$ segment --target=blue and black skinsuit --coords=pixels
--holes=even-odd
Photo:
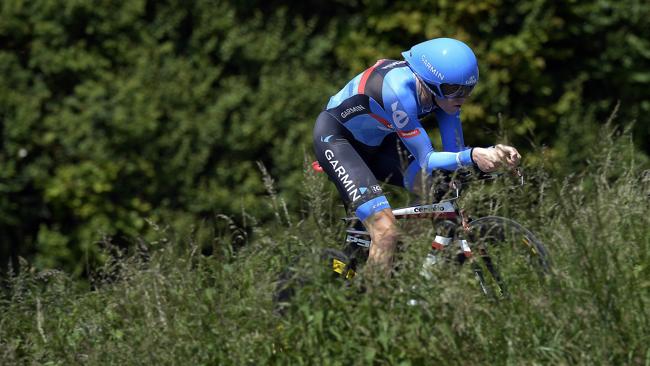
[[[390,206],[379,185],[380,181],[399,186],[412,190],[416,174],[423,169],[429,174],[434,170],[452,171],[463,166],[472,166],[471,149],[464,145],[460,114],[448,115],[434,103],[432,110],[426,110],[420,105],[416,88],[416,77],[405,61],[379,60],[376,64],[353,78],[346,86],[330,99],[325,110],[318,116],[313,133],[315,152],[318,162],[336,186],[347,208],[353,211],[361,221]],[[443,148],[442,152],[434,151],[430,139],[420,123],[420,119],[433,112],[439,124]]]

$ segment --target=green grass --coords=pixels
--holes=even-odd
[[[433,231],[422,222],[408,229],[402,272],[390,281],[374,283],[370,291],[360,294],[357,281],[346,287],[337,281],[315,280],[305,285],[283,317],[273,313],[272,294],[278,274],[296,255],[311,259],[321,247],[338,247],[342,229],[336,202],[323,177],[306,174],[303,221],[288,218],[280,197],[273,194],[269,202],[276,210],[276,222],[261,226],[253,224],[246,245],[238,247],[228,232],[177,238],[161,230],[159,241],[141,244],[138,252],[116,257],[93,276],[93,290],[62,272],[26,270],[12,281],[12,290],[0,302],[0,364],[107,364],[225,365],[260,364],[315,365],[384,364],[388,365],[475,364],[617,364],[650,365],[650,210],[650,174],[646,162],[635,161],[624,138],[603,134],[602,146],[596,146],[587,170],[569,177],[555,175],[541,167],[528,169],[527,186],[515,188],[507,182],[472,187],[463,198],[463,205],[477,214],[498,214],[516,219],[535,232],[546,245],[553,259],[554,273],[542,291],[532,289],[508,301],[493,303],[481,296],[471,275],[438,269],[436,281],[425,283],[417,273],[417,264],[426,251]],[[318,272],[307,258],[297,265],[312,275]],[[406,304],[411,297],[422,300],[415,307]],[[211,256],[199,254],[208,247],[214,249]]]

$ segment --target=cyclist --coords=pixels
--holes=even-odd
[[[521,157],[514,147],[502,145],[487,148],[465,147],[459,111],[479,79],[477,60],[471,49],[461,41],[448,38],[437,38],[416,45],[402,53],[404,60],[380,60],[348,82],[338,93],[331,97],[324,111],[318,116],[313,133],[315,153],[319,164],[335,184],[347,209],[353,212],[370,234],[371,242],[368,265],[385,273],[390,273],[398,234],[395,218],[378,182],[382,181],[415,191],[419,180],[437,170],[453,171],[461,167],[474,166],[485,172],[491,172],[502,166],[513,168],[517,166]],[[443,151],[435,151],[426,132],[422,127],[421,119],[434,113],[440,131]],[[405,160],[401,151],[410,153]]]

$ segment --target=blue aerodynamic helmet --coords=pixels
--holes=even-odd
[[[463,42],[449,38],[437,38],[414,45],[410,50],[401,53],[412,70],[432,93],[439,97],[446,98],[461,98],[469,95],[479,79],[479,72],[476,58],[472,50]]]

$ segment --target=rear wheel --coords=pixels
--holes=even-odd
[[[496,299],[510,298],[519,294],[526,293],[537,290],[543,291],[546,278],[550,271],[550,258],[545,247],[533,233],[515,221],[507,218],[495,216],[487,216],[470,222],[467,238],[472,254],[469,263],[483,293],[491,298]]]

